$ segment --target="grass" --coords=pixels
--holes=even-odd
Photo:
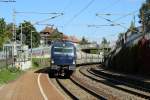
[[[0,85],[2,85],[14,80],[18,78],[24,71],[22,71],[14,67],[8,67],[10,68],[5,67],[1,69],[0,70]],[[49,60],[50,62],[49,58],[33,58],[32,61],[32,67],[33,65],[32,69],[35,69],[43,67],[49,66]]]
[[[4,68],[0,70],[0,82],[1,86],[3,84],[5,84],[13,80],[14,80],[20,76],[23,72],[24,71],[21,71],[15,68]]]
[[[48,58],[33,58],[32,61],[32,68],[38,68],[45,67],[49,66],[50,63],[50,59]]]

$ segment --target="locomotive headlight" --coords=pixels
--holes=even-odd
[[[75,64],[75,61],[73,61],[73,64]]]
[[[52,60],[51,62],[53,65],[54,61],[54,60]]]

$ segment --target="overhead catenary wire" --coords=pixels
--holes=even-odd
[[[101,16],[97,16],[111,23],[116,24],[119,26],[121,26],[123,28],[128,29],[128,28],[122,25],[111,20],[103,17]]]
[[[98,14],[95,15],[101,18],[106,20],[107,21],[120,26],[126,29],[128,29],[128,28],[120,24],[119,24],[115,22],[121,19],[131,15],[135,15],[135,13],[139,10],[136,10],[130,13],[125,14],[122,16],[114,20],[112,20],[102,17],[101,15],[111,16],[112,15],[116,15],[114,14],[109,13],[101,14],[96,13]],[[118,14],[119,14],[119,13],[118,12]],[[121,15],[121,14],[120,13],[120,15]]]
[[[112,21],[117,21],[121,19],[131,15],[135,15],[136,12],[138,12],[138,10],[136,10],[132,12],[124,15]]]
[[[62,27],[64,26],[60,26],[52,24],[42,24],[38,23],[33,25],[45,26],[58,27]]]
[[[54,19],[57,17],[62,16],[60,15],[56,15],[58,16],[54,16],[40,21],[38,21],[34,24],[42,23],[40,22],[45,22],[49,20]]]
[[[23,28],[29,27],[33,25],[41,25],[40,24],[40,23],[53,19],[62,15],[57,15],[59,16],[54,16],[43,20],[37,21],[33,23],[32,24],[32,25],[30,25],[22,27]],[[47,23],[47,25],[48,25],[48,24]],[[49,25],[50,25],[50,24],[49,23]],[[52,26],[52,25],[51,24],[51,26]]]
[[[115,22],[116,21],[113,21],[109,19],[105,18],[101,16],[97,16],[111,23],[116,24],[121,27],[125,29],[129,29],[130,31],[137,32],[139,31],[132,29],[130,29],[129,28],[125,26]]]
[[[127,14],[123,13],[96,13],[96,16],[112,16],[117,15],[115,16],[119,16],[121,17],[119,17],[112,21],[117,21],[122,19],[126,17],[131,15],[135,15],[136,12],[138,12],[138,10],[136,10],[130,13],[125,13]],[[121,16],[119,15],[123,15]]]
[[[45,14],[50,15],[48,14],[56,15],[49,18],[43,20],[37,21],[31,24],[35,25],[40,23],[45,22],[49,20],[54,19],[57,17],[64,15],[64,13],[59,13],[53,12],[55,13],[43,12],[30,12],[16,11],[14,9],[14,16],[17,14]],[[26,26],[22,28],[28,27],[30,26]]]
[[[83,12],[91,5],[92,5],[92,3],[96,0],[91,0],[88,4],[77,13],[63,26],[66,26],[68,25],[76,18]]]
[[[24,14],[56,14],[54,15],[58,14],[63,15],[63,13],[59,13],[53,12],[54,13],[42,12],[21,12],[15,11],[15,13]]]
[[[104,25],[106,24],[100,25],[96,25],[92,24],[94,25],[88,25],[88,27],[96,27],[97,28],[103,26],[116,26],[120,24],[108,24]]]

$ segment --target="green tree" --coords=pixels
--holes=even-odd
[[[131,23],[129,30],[128,28],[128,31],[131,31],[132,34],[134,34],[138,32],[137,27],[136,29],[135,24],[132,20]]]
[[[35,27],[28,21],[25,21],[19,25],[19,28],[17,30],[17,40],[20,40],[21,26],[21,24],[22,24],[22,28],[23,40],[25,40],[24,43],[25,44],[29,46],[30,49],[31,45],[31,30],[32,32],[32,46],[34,47],[38,47],[40,43],[40,35],[37,31]]]
[[[0,49],[2,49],[3,43],[7,40],[7,36],[5,35],[7,35],[6,32],[6,23],[4,19],[5,18],[0,18]]]
[[[103,36],[100,46],[101,44],[101,48],[104,55],[103,54],[104,58],[104,62],[105,61],[109,51],[110,51],[110,47],[109,46],[110,42],[104,37]]]
[[[116,43],[117,47],[119,47],[123,45],[124,43],[124,34],[126,33],[119,33],[117,42]]]
[[[9,23],[8,25],[7,23],[6,29],[6,33],[8,38],[11,40],[13,36],[12,32],[13,28],[13,23]]]
[[[107,44],[109,42],[106,40],[107,39],[103,37],[102,40],[101,44]]]
[[[100,45],[101,45],[101,48],[104,49],[109,47],[110,42],[108,41],[107,40],[105,37],[103,37]]]
[[[139,18],[140,16],[140,21],[144,27],[145,32],[150,32],[150,27],[149,29],[150,25],[150,0],[146,0],[146,2],[142,4],[141,8],[140,9],[140,13]]]

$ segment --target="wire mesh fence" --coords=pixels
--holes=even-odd
[[[0,52],[0,69],[6,67],[7,67],[12,64],[13,64],[13,60],[12,56],[5,52]]]

